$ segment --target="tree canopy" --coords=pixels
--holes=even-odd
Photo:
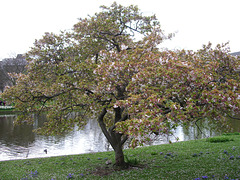
[[[73,129],[75,125],[82,127],[86,124],[86,114],[91,113],[98,121],[99,125],[115,152],[116,165],[125,165],[122,147],[128,138],[132,141],[131,146],[135,147],[149,139],[149,133],[166,134],[179,125],[195,121],[200,118],[209,118],[216,122],[223,122],[227,116],[233,117],[240,110],[240,77],[239,73],[240,61],[238,57],[231,56],[226,45],[218,45],[214,50],[209,43],[197,52],[182,50],[171,51],[167,50],[159,50],[158,45],[164,40],[172,37],[164,34],[155,16],[143,16],[137,6],[130,6],[126,7],[113,3],[110,7],[102,6],[102,11],[79,21],[70,32],[63,31],[59,34],[46,33],[41,40],[36,40],[33,47],[26,55],[28,63],[27,74],[17,74],[17,84],[4,92],[2,97],[7,98],[15,103],[15,108],[23,112],[18,118],[18,123],[32,122],[31,113],[47,112],[48,120],[39,132],[50,134],[56,134]]]

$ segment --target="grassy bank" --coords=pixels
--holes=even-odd
[[[0,180],[21,179],[39,179],[46,180],[55,179],[59,180],[70,179],[130,179],[169,179],[176,180],[181,179],[185,180],[190,179],[240,179],[240,135],[235,135],[229,134],[227,135],[206,140],[206,139],[168,144],[138,148],[134,150],[124,150],[128,161],[135,165],[126,170],[118,170],[112,167],[114,165],[106,165],[106,161],[110,160],[114,162],[114,156],[113,152],[107,152],[88,154],[66,156],[46,158],[9,161],[0,162]]]

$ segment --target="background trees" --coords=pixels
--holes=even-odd
[[[18,73],[16,74],[23,73],[24,73],[26,68],[27,62],[22,54],[18,54],[15,58],[9,58],[3,59],[0,63],[0,90],[3,92],[5,86],[10,86],[15,85],[15,79],[8,74],[13,73]]]
[[[115,151],[116,165],[126,167],[122,147],[126,140],[130,138],[132,147],[142,143],[150,138],[149,134],[165,134],[169,132],[180,124],[194,121],[199,118],[209,117],[216,120],[221,121],[223,116],[232,115],[239,111],[239,75],[235,70],[239,65],[239,59],[228,55],[224,48],[220,46],[213,50],[210,45],[197,52],[187,51],[159,51],[158,46],[163,40],[172,37],[164,35],[155,16],[143,16],[136,6],[124,7],[114,3],[111,7],[102,6],[102,11],[91,17],[80,19],[71,32],[63,32],[58,35],[51,33],[46,33],[42,39],[36,41],[33,48],[26,55],[28,63],[27,74],[16,74],[17,82],[15,86],[8,89],[3,95],[14,101],[17,109],[23,112],[18,118],[18,123],[32,122],[31,113],[48,112],[48,121],[38,132],[50,134],[57,134],[71,129],[76,125],[83,127],[87,120],[86,115],[95,117],[107,139]]]

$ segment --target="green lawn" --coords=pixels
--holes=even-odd
[[[153,146],[138,148],[133,150],[129,149],[124,151],[128,161],[137,164],[126,170],[120,170],[113,168],[112,164],[108,166],[104,163],[108,160],[114,161],[114,156],[113,152],[107,152],[88,154],[66,156],[46,158],[9,161],[0,162],[0,180],[21,179],[36,179],[49,180],[54,179],[58,180],[71,179],[122,179],[126,180],[141,179],[145,180],[154,179],[168,179],[177,180],[181,179],[185,180],[190,179],[240,179],[240,135],[227,135],[208,140],[204,139]]]

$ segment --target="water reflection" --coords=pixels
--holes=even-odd
[[[72,132],[59,136],[45,136],[36,134],[32,132],[32,130],[42,124],[43,120],[41,119],[36,120],[33,126],[28,125],[14,126],[13,122],[16,116],[12,115],[8,115],[6,116],[0,116],[0,160],[20,159],[24,158],[43,157],[63,155],[74,154],[87,153],[92,152],[105,151],[109,150],[109,146],[97,123],[93,120],[90,120],[83,130],[77,130],[77,128]],[[43,151],[47,148],[47,154]]]
[[[35,134],[31,131],[33,130],[32,126],[28,125],[22,126],[13,126],[13,122],[15,118],[15,116],[10,115],[0,116],[0,132],[1,142],[7,145],[8,146],[12,144],[21,146],[28,147],[28,144],[33,142],[35,138]]]
[[[95,119],[90,119],[88,123],[83,130],[74,129],[72,132],[59,136],[45,136],[36,134],[32,132],[32,130],[42,125],[44,121],[44,116],[38,117],[34,116],[34,125],[28,125],[14,126],[13,123],[17,115],[0,115],[0,160],[23,159],[27,158],[42,157],[57,156],[62,155],[77,154],[94,152],[107,151],[112,150],[109,144],[102,133]],[[205,121],[201,124],[198,125],[201,126],[201,130],[196,127],[197,126],[186,128],[180,127],[176,130],[174,135],[181,141],[218,135],[222,132],[220,131],[213,130],[208,123]],[[149,145],[153,145],[167,143],[170,139],[173,143],[176,139],[173,137],[156,137],[153,142],[150,142]],[[232,124],[234,128],[233,132],[240,131],[240,126],[239,121],[233,121]],[[43,151],[47,148],[47,154]]]

